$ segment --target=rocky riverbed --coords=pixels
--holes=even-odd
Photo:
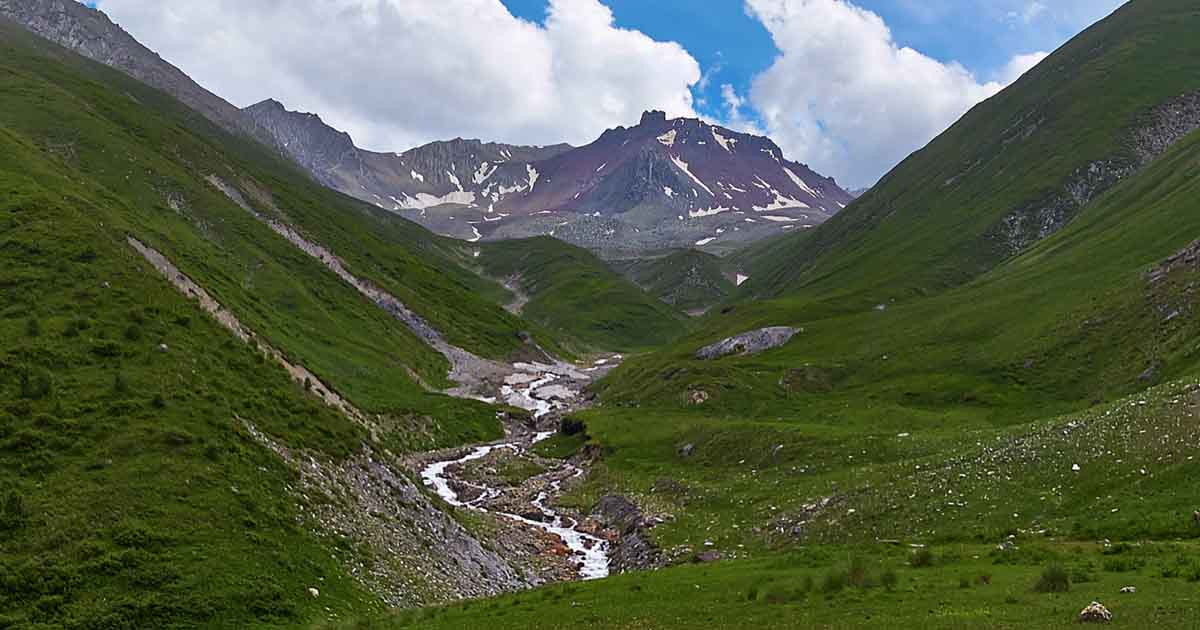
[[[566,512],[554,504],[566,487],[581,480],[586,470],[571,461],[541,457],[532,450],[534,445],[553,436],[563,414],[586,405],[584,390],[593,379],[605,374],[619,363],[621,356],[604,356],[586,367],[564,363],[515,363],[496,393],[497,400],[531,412],[532,425],[509,424],[505,440],[421,455],[413,463],[426,487],[454,508],[470,510],[496,520],[497,548],[515,550],[510,559],[536,575],[535,581],[602,578],[609,574],[609,551],[613,531],[606,535],[604,527],[591,518]],[[533,556],[517,551],[535,549]]]

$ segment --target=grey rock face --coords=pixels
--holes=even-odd
[[[1066,226],[1078,213],[1080,209],[1124,179],[1136,173],[1162,155],[1178,141],[1200,128],[1200,90],[1178,96],[1158,106],[1133,123],[1122,149],[1116,154],[1078,168],[1063,184],[1061,190],[1026,205],[1005,216],[989,233],[989,238],[998,242],[1006,254],[1015,255]],[[1037,132],[1034,124],[1020,139]]]
[[[786,327],[768,327],[734,336],[703,348],[696,353],[696,358],[704,360],[711,360],[735,354],[742,355],[752,355],[785,345],[802,330],[796,328]]]
[[[653,544],[646,533],[649,526],[639,508],[625,497],[614,495],[602,497],[593,509],[591,516],[607,529],[614,530],[619,533],[617,540],[611,544],[609,556],[611,570],[618,573],[656,568],[663,565],[663,559],[660,552]]]

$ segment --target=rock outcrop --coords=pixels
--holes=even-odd
[[[606,529],[617,532],[617,537],[610,545],[610,570],[615,573],[619,573],[657,568],[663,565],[664,561],[659,549],[651,542],[647,531],[650,525],[637,505],[625,497],[612,495],[600,498],[590,516]]]
[[[732,355],[751,355],[756,354],[785,345],[797,334],[803,330],[789,327],[768,327],[734,336],[700,349],[696,354],[696,358],[704,360],[710,360]]]
[[[1112,613],[1104,606],[1098,602],[1093,602],[1079,613],[1079,621],[1082,623],[1111,623],[1113,619]]]
[[[1121,149],[1107,158],[1093,161],[1076,169],[1062,185],[1061,189],[1016,210],[1006,216],[992,229],[989,238],[999,241],[1007,254],[1015,255],[1061,229],[1077,215],[1080,209],[1124,179],[1136,173],[1164,154],[1175,143],[1200,128],[1200,90],[1178,96],[1154,108],[1133,122]]]

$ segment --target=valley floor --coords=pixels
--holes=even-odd
[[[1200,622],[1200,524],[1194,518],[1200,450],[1200,386],[1192,379],[1165,384],[1108,405],[1041,422],[998,429],[936,429],[880,435],[854,427],[832,427],[720,417],[705,420],[702,414],[601,407],[584,412],[591,450],[603,453],[586,482],[561,500],[581,511],[612,492],[631,497],[643,511],[653,539],[672,567],[624,574],[593,582],[558,584],[531,591],[360,620],[338,628],[565,628],[868,628],[1056,628],[1069,626],[1089,603],[1099,601],[1114,614],[1114,627],[1194,628]],[[559,438],[558,455],[567,455],[584,444]]]

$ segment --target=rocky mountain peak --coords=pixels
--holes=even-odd
[[[667,121],[667,116],[664,111],[656,110],[650,110],[643,113],[639,125],[646,125],[665,124]]]

